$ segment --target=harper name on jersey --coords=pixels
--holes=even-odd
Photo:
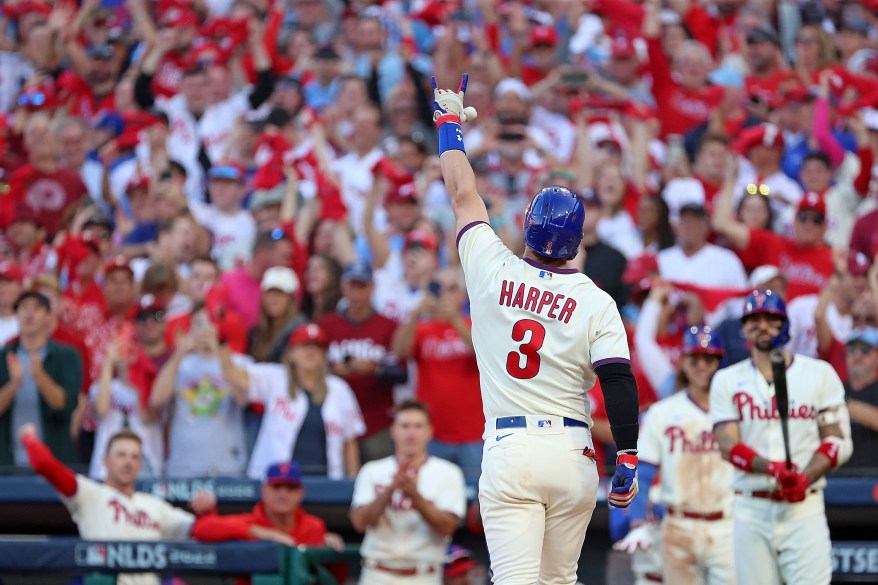
[[[522,309],[540,315],[547,309],[546,316],[568,324],[577,304],[574,299],[568,298],[562,302],[565,298],[565,294],[558,294],[521,283],[516,286],[515,281],[503,280],[500,292],[499,304],[503,306]]]

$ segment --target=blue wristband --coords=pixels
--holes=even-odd
[[[441,124],[438,128],[439,146],[439,152],[440,156],[445,152],[451,150],[458,150],[465,153],[462,131],[460,124],[449,122]]]

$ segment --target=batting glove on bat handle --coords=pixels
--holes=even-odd
[[[790,487],[796,484],[797,481],[798,469],[795,463],[791,469],[787,469],[785,461],[772,461],[767,464],[766,472],[775,479],[779,487]]]
[[[628,453],[623,453],[617,456],[616,470],[611,481],[611,489],[608,495],[608,502],[611,507],[622,508],[628,507],[639,491],[637,471],[638,459],[636,455]]]
[[[803,501],[807,496],[807,491],[810,484],[809,478],[805,474],[799,473],[795,473],[791,482],[781,487],[780,491],[780,495],[783,500],[789,503],[797,503]]]

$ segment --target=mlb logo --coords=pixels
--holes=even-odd
[[[550,420],[538,420],[537,424],[539,428],[551,428],[552,426],[552,421]]]
[[[97,567],[106,566],[106,548],[104,545],[90,544],[81,544],[76,546],[75,551],[75,556],[76,564],[80,566]]]
[[[540,271],[538,276],[541,278],[548,279],[552,279],[553,275],[554,274],[548,271]]]

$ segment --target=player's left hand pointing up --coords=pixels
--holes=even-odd
[[[638,459],[636,455],[629,453],[620,453],[617,458],[616,470],[611,482],[611,489],[608,495],[608,502],[611,507],[624,508],[628,507],[635,497],[639,490],[638,484],[637,469]]]
[[[437,82],[435,76],[431,78],[434,100],[434,122],[437,127],[444,123],[449,122],[457,123],[475,120],[478,114],[474,107],[464,107],[463,102],[468,82],[468,74],[463,73],[458,89],[456,91],[447,89],[437,89]]]

